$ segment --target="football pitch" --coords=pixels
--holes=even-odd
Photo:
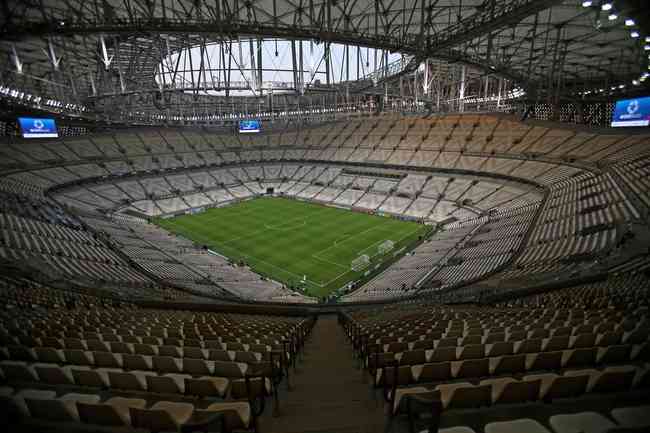
[[[427,227],[421,224],[284,198],[258,198],[219,208],[212,208],[202,213],[155,220],[157,224],[200,245],[204,245],[235,261],[243,261],[259,273],[293,287],[302,287],[307,295],[321,297],[363,276],[364,272],[389,261],[394,261],[398,252],[405,252],[403,247],[417,241],[418,237],[426,232]],[[365,270],[351,270],[351,262],[362,255],[369,255],[371,263]],[[389,240],[396,244],[391,252],[379,254],[379,245]]]

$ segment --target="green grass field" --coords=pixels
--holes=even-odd
[[[157,224],[174,233],[185,237],[199,244],[205,245],[234,260],[243,260],[259,273],[292,286],[302,285],[308,295],[322,297],[363,275],[363,271],[351,271],[351,261],[365,253],[373,259],[369,268],[374,268],[376,264],[395,259],[393,254],[403,246],[411,243],[426,231],[426,227],[420,224],[283,198],[259,198],[220,208],[213,208],[199,214],[156,220]],[[378,246],[387,239],[395,242],[395,250],[383,256],[378,254]],[[304,283],[300,283],[304,276],[308,280]]]

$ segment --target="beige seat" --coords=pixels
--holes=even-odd
[[[132,354],[134,353],[134,349],[133,344],[122,342],[115,341],[109,343],[110,348],[111,352],[115,353],[128,354]]]
[[[490,375],[489,374],[489,358],[484,358],[480,359],[473,359],[451,362],[451,368],[452,376],[456,378],[476,378]]]
[[[214,361],[214,375],[221,377],[244,377],[248,367],[247,364],[241,363],[232,362]]]
[[[85,366],[70,366],[70,370],[76,384],[78,385],[103,388],[104,387],[108,387],[110,383],[108,375],[109,372],[122,372],[122,369],[100,368],[92,368]]]
[[[35,347],[35,352],[39,361],[39,362],[46,363],[61,364],[66,361],[63,350],[50,347]]]
[[[235,354],[235,361],[243,363],[252,364],[260,362],[262,357],[260,353],[240,351],[236,351]]]
[[[159,356],[176,358],[180,358],[183,356],[181,347],[176,346],[172,345],[163,345],[158,347],[158,352]]]
[[[166,374],[161,376],[149,375],[146,376],[147,390],[151,392],[175,394],[183,394],[185,391],[185,378],[191,378],[191,375],[181,374]]]
[[[92,352],[80,349],[64,349],[63,352],[67,362],[72,364],[79,365],[85,365],[90,366],[94,365],[94,358]]]
[[[123,368],[127,370],[151,370],[153,366],[152,356],[141,355],[139,354],[123,354],[122,357]]]
[[[570,337],[569,348],[575,348],[573,349],[582,348],[586,348],[595,346],[596,342],[596,334],[590,333],[585,333]]]
[[[26,389],[18,392],[11,397],[15,407],[25,416],[29,416],[30,414],[28,407],[26,403],[26,399],[32,399],[30,400],[39,399],[45,400],[48,399],[56,399],[56,391],[42,390]]]
[[[498,341],[486,345],[486,355],[492,357],[502,356],[507,355],[512,355],[514,352],[514,347],[512,342]]]
[[[161,401],[156,403],[148,409],[134,408],[129,408],[131,420],[133,427],[145,429],[152,431],[179,431],[182,425],[190,419],[194,411],[194,406],[189,403],[182,403]]]
[[[456,408],[468,408],[485,406],[489,406],[491,402],[491,385],[480,385],[478,386],[465,382],[460,383],[442,384],[436,386],[435,390],[439,391],[443,408],[447,409]]]
[[[472,359],[476,359],[485,357],[485,346],[481,344],[473,344],[464,346],[457,348],[457,359],[459,360]]]
[[[202,376],[193,378],[191,377],[185,379],[185,395],[192,395],[202,397],[209,397],[216,396],[223,397],[225,396],[230,382],[228,379],[224,378],[208,376]]]
[[[155,376],[156,373],[148,371],[137,371],[123,372],[109,371],[108,375],[111,388],[138,391],[147,391],[147,383],[146,376]]]
[[[93,356],[96,366],[100,367],[109,368],[120,368],[123,366],[122,355],[123,354],[107,352],[93,351]]]
[[[409,395],[433,395],[438,396],[440,395],[439,391],[421,386],[414,387],[398,388],[395,391],[395,396],[393,400],[393,413],[397,413],[404,398]],[[389,396],[392,398],[392,395]]]
[[[603,371],[592,370],[594,371],[590,376],[587,388],[587,392],[619,392],[629,390],[632,386],[633,381],[637,372],[636,366],[628,365],[626,366],[614,366],[608,367]]]
[[[562,367],[566,368],[579,367],[591,365],[596,364],[597,348],[591,347],[592,348],[571,349],[563,351],[562,358]]]
[[[526,370],[530,371],[545,370],[556,370],[561,368],[562,362],[562,358],[563,352],[543,352],[539,353],[530,354],[526,355]]]
[[[613,364],[627,362],[631,360],[632,345],[613,345],[612,346],[602,347],[598,347],[597,351],[596,360],[597,364]]]
[[[80,350],[84,351],[88,350],[88,348],[85,341],[78,338],[65,338],[64,341],[64,345],[66,349],[76,350]]]
[[[567,349],[569,346],[570,340],[570,336],[556,336],[558,337],[547,338],[543,340],[542,350],[548,352],[559,351]]]
[[[226,426],[228,430],[241,429],[247,429],[252,427],[251,425],[252,417],[250,405],[246,402],[222,402],[209,405],[205,410],[195,411],[199,414],[203,412],[211,413],[216,412],[222,413],[224,414]]]
[[[176,358],[169,356],[154,356],[152,358],[153,366],[155,370],[161,373],[182,373],[182,361],[180,358]]]
[[[493,404],[501,403],[505,404],[520,403],[537,400],[539,396],[540,381],[520,381],[510,377],[498,378],[482,380],[479,385],[488,385],[492,387],[491,400]]]
[[[201,359],[183,358],[183,372],[194,375],[206,375],[204,376],[212,375],[214,371],[214,362]]]
[[[524,376],[524,381],[530,381],[541,380],[540,387],[539,400],[551,400],[559,398],[568,398],[580,396],[585,392],[590,377],[589,375],[567,376],[561,376],[551,373],[541,374]]]
[[[86,403],[97,403],[101,400],[98,395],[90,394],[82,394],[70,393],[58,398],[44,398],[33,396],[25,398],[25,402],[32,417],[54,421],[78,421],[80,420],[76,405],[77,402]]]
[[[452,377],[451,372],[451,362],[443,362],[439,363],[429,363],[421,365],[416,365],[411,367],[414,382],[418,382],[422,383],[448,380]]]
[[[581,413],[554,415],[549,418],[549,422],[555,433],[605,433],[611,428],[617,427],[614,423],[602,415],[595,412],[579,412]]]
[[[86,339],[86,344],[88,348],[88,350],[95,352],[110,352],[110,347],[108,343],[97,339]]]
[[[118,397],[114,397],[100,404],[92,403],[77,402],[77,408],[81,421],[85,423],[109,426],[131,426],[130,408],[143,409],[146,407],[146,401],[142,399],[138,399]]]
[[[518,420],[498,422],[488,423],[485,427],[485,433],[551,433],[550,431],[537,421],[530,419],[518,419]]]
[[[62,368],[55,364],[35,363],[32,366],[37,373],[41,382],[53,385],[74,385],[74,379],[69,367],[67,368]]]
[[[197,347],[183,347],[183,358],[189,358],[203,360],[208,359],[209,354],[208,350]]]
[[[135,344],[133,345],[134,349],[134,353],[136,354],[148,356],[154,356],[158,355],[158,346],[149,344]]]
[[[405,351],[400,354],[396,355],[396,357],[401,365],[410,365],[423,364],[427,362],[426,350],[412,350],[410,351]]]
[[[519,355],[510,355],[493,358],[489,358],[489,368],[490,374],[511,374],[523,372],[526,368],[525,361],[526,363],[526,355],[521,354]]]
[[[10,361],[6,360],[4,361],[0,361],[0,368],[2,371],[5,379],[10,382],[34,382],[39,380],[36,372],[27,362],[21,361]]]

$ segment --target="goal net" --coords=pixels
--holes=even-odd
[[[364,269],[369,266],[370,262],[370,259],[368,255],[362,255],[351,261],[351,269],[355,271],[359,271]]]
[[[394,242],[390,240],[387,240],[378,246],[378,253],[382,255],[386,254],[392,250],[393,250],[394,246]]]

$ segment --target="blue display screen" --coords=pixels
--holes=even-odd
[[[239,121],[239,132],[242,133],[256,133],[260,132],[261,128],[261,122],[258,120],[241,120],[243,121]]]
[[[20,117],[18,119],[23,138],[58,138],[58,133],[55,120],[50,118],[42,118]]]
[[[612,119],[611,127],[646,126],[650,125],[650,97],[643,97],[641,98],[630,99],[617,101]]]

